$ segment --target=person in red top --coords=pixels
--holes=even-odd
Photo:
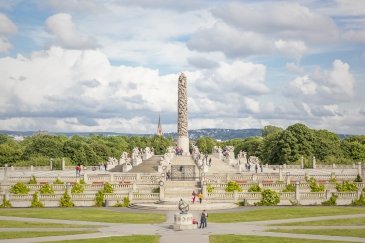
[[[76,169],[76,177],[79,176],[80,176],[81,172],[81,166],[82,165],[78,164],[75,169]]]

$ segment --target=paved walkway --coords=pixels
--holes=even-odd
[[[365,217],[365,214],[327,216],[264,221],[258,221],[238,223],[212,223],[208,222],[208,227],[204,229],[200,229],[180,231],[175,231],[170,227],[173,223],[174,211],[165,212],[167,216],[167,222],[160,224],[126,224],[104,223],[67,220],[39,219],[32,218],[10,217],[0,216],[0,220],[11,220],[33,222],[66,223],[64,224],[99,226],[96,233],[76,235],[57,236],[53,236],[33,238],[18,239],[0,240],[0,243],[11,243],[55,241],[64,240],[72,240],[104,237],[134,235],[161,235],[160,243],[168,243],[172,242],[177,243],[196,242],[205,243],[209,243],[209,235],[218,234],[256,235],[261,236],[276,237],[299,238],[306,239],[327,240],[347,242],[365,242],[365,238],[319,235],[299,234],[268,232],[265,230],[272,229],[313,229],[365,229],[365,226],[297,226],[293,227],[289,226],[276,226],[272,225],[292,222],[302,222],[306,221]],[[75,230],[86,230],[90,229],[95,230],[95,228],[77,228],[73,227],[72,229],[66,228],[41,228],[1,228],[0,231],[53,231],[58,230],[62,231]],[[200,211],[192,211],[195,218],[198,218]]]

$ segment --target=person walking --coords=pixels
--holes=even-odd
[[[205,215],[205,227],[207,227],[207,223],[208,213],[204,208],[203,212]]]
[[[107,167],[108,165],[106,161],[104,164],[104,168],[106,172],[107,171]]]
[[[81,165],[79,164],[75,167],[76,173],[76,177],[79,176],[80,178],[81,170]]]
[[[198,228],[205,228],[206,226],[206,215],[204,211],[201,213],[200,223],[200,227]]]
[[[201,204],[202,203],[203,195],[201,191],[198,193],[199,203]]]
[[[192,202],[194,205],[196,198],[196,193],[194,190],[192,193]]]
[[[255,164],[255,173],[259,172],[258,171],[258,164]]]

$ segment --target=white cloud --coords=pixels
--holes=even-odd
[[[291,72],[300,74],[304,72],[304,69],[297,64],[295,63],[286,63],[286,66],[285,66],[287,70]]]
[[[66,13],[60,13],[53,15],[46,20],[46,25],[49,32],[55,35],[56,39],[56,44],[68,49],[93,49],[98,47],[96,40],[91,37],[87,37],[77,32],[77,31],[70,15]]]
[[[308,97],[312,97],[310,102],[332,102],[340,100],[351,100],[354,96],[355,92],[354,88],[355,84],[355,79],[351,73],[349,65],[345,63],[340,60],[335,60],[332,65],[332,70],[324,70],[318,69],[310,75],[306,75],[295,78],[289,85],[287,92],[296,97],[303,95],[304,99],[308,99]]]
[[[294,89],[295,90],[299,90],[300,92],[301,93],[305,95],[313,95],[317,93],[316,88],[317,90],[317,84],[307,75],[304,76],[295,78],[292,82],[291,85]]]
[[[251,63],[249,62],[236,61],[230,64],[222,62],[216,70],[204,72],[202,77],[200,77],[198,82],[196,83],[196,87],[201,91],[218,93],[237,93],[241,95],[245,94],[252,95],[258,95],[268,93],[269,89],[264,82],[266,77],[266,68],[264,65]]]
[[[22,119],[28,117],[58,118],[62,119],[75,118],[75,122],[79,123],[83,121],[88,124],[78,124],[86,126],[93,123],[81,118],[86,117],[94,120],[99,124],[99,120],[116,117],[131,118],[149,116],[155,112],[164,112],[169,113],[175,111],[175,103],[177,75],[159,75],[158,71],[141,67],[112,66],[104,54],[97,50],[67,50],[53,47],[49,50],[35,53],[28,59],[21,56],[14,58],[0,58],[0,70],[4,78],[0,85],[0,117],[5,120],[17,118]],[[93,126],[93,129],[102,129],[102,126]]]
[[[275,47],[279,50],[278,51],[283,53],[293,58],[298,61],[308,49],[304,42],[300,41],[291,41],[280,40],[273,42],[275,43]]]
[[[280,4],[268,3],[250,4],[236,3],[238,2],[228,4],[222,7],[216,8],[212,13],[226,22],[246,31],[253,31],[268,34],[277,38],[284,39],[304,40],[313,43],[321,42],[320,43],[337,40],[339,32],[335,22],[330,18],[324,15],[318,13],[302,5],[295,3],[284,2]]]
[[[351,30],[344,32],[342,36],[345,40],[355,42],[361,43],[365,43],[365,29],[361,30]]]
[[[237,57],[249,55],[254,54],[262,54],[268,52],[272,52],[273,46],[271,42],[263,36],[257,33],[249,31],[244,31],[242,32],[222,22],[217,22],[213,27],[197,31],[192,37],[187,44],[190,49],[195,50],[207,52],[221,52],[225,53],[228,57]]]
[[[1,13],[0,14],[0,52],[5,52],[11,49],[12,46],[8,39],[8,36],[16,33],[17,31],[17,26],[5,15]]]

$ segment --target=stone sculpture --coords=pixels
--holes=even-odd
[[[178,209],[179,209],[181,214],[187,214],[189,210],[189,204],[188,204],[181,198],[178,204]]]
[[[183,154],[188,154],[189,152],[189,148],[188,127],[188,120],[187,113],[188,109],[187,105],[187,79],[184,73],[181,73],[178,80],[178,128],[177,126],[178,133],[178,147],[182,149],[183,150]]]

